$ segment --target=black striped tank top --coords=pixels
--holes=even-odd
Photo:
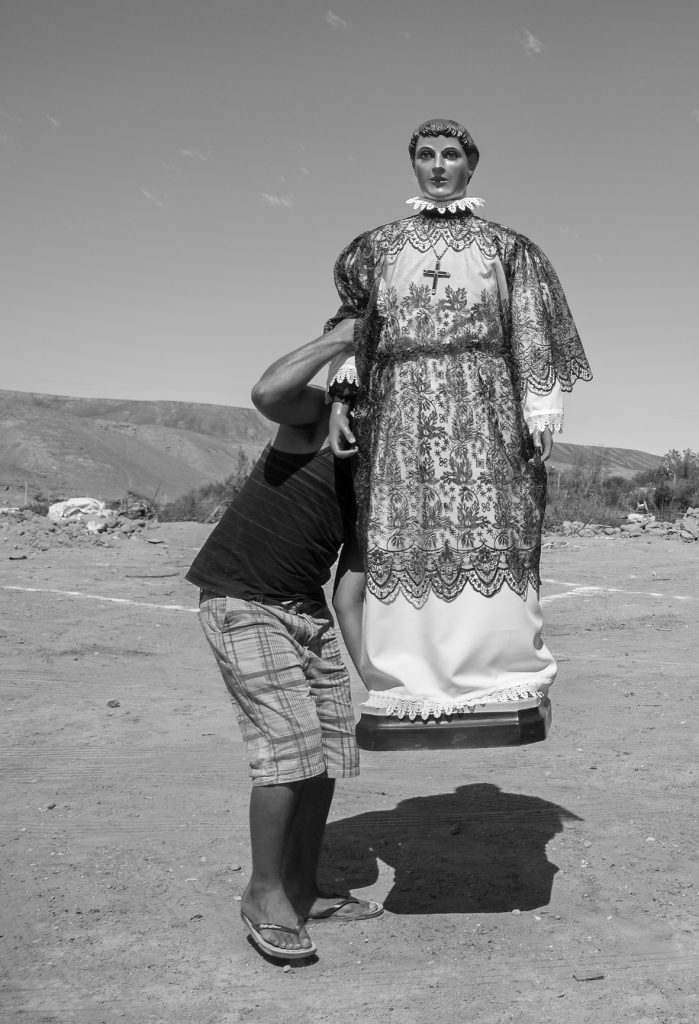
[[[309,454],[286,453],[268,444],[238,495],[232,502],[196,557],[186,576],[188,581],[215,594],[251,600],[265,598],[276,600],[307,598],[322,600],[321,588],[327,581],[341,545],[354,535],[355,505],[350,460],[336,460],[329,447]]]

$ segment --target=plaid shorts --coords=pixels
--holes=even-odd
[[[359,758],[355,738],[355,721],[351,698],[349,673],[343,663],[329,610],[316,602],[288,602],[278,605],[218,596],[203,590],[200,602],[200,621],[232,699],[248,754],[253,785],[270,785],[307,779],[325,773],[332,778],[356,776],[359,772]]]

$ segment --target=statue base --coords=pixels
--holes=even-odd
[[[356,727],[357,744],[362,750],[384,751],[430,749],[458,749],[509,746],[528,744],[546,740],[552,719],[551,701],[544,697],[538,706],[504,711],[471,713],[458,715],[443,715],[439,718],[419,719],[414,720],[363,713]]]

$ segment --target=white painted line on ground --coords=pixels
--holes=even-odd
[[[40,593],[53,594],[91,600],[95,600],[118,604],[163,610],[180,611],[198,613],[198,608],[172,604],[167,605],[106,596],[51,588],[24,587],[8,585],[0,588],[1,590],[17,591],[29,593]]]
[[[574,583],[546,578],[542,578],[542,583],[571,587],[570,591],[555,594],[547,595],[541,601],[545,603],[571,596],[582,595],[589,595],[601,593],[620,594],[628,596],[642,596],[658,598],[663,598],[682,601],[695,599],[692,596],[669,594],[659,592],[637,591],[618,588],[579,585]]]
[[[50,588],[26,587],[11,585],[2,585],[1,590],[18,592],[54,594],[82,599],[94,600],[118,604],[162,610],[197,613],[199,608],[173,604],[160,604],[94,594]],[[572,589],[560,593],[545,595],[542,599],[542,604],[576,596],[590,596],[604,593],[672,599],[680,601],[693,600],[693,596],[666,594],[658,592],[632,591],[616,588],[577,585],[570,582],[543,578],[543,583],[569,587]]]

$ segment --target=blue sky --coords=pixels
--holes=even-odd
[[[699,447],[697,293],[699,218],[699,6],[692,0],[490,0],[486,2],[390,0],[189,0],[4,0],[0,6],[0,214],[3,223],[3,389],[87,396],[166,399],[248,406],[250,388],[267,362],[318,334],[336,306],[332,262],[345,243],[363,230],[407,214],[404,200],[416,191],[406,147],[413,126],[430,116],[464,120],[482,150],[470,191],[488,200],[483,215],[528,234],[546,251],[559,272],[596,377],[567,396],[564,440],[664,452],[671,447]]]

